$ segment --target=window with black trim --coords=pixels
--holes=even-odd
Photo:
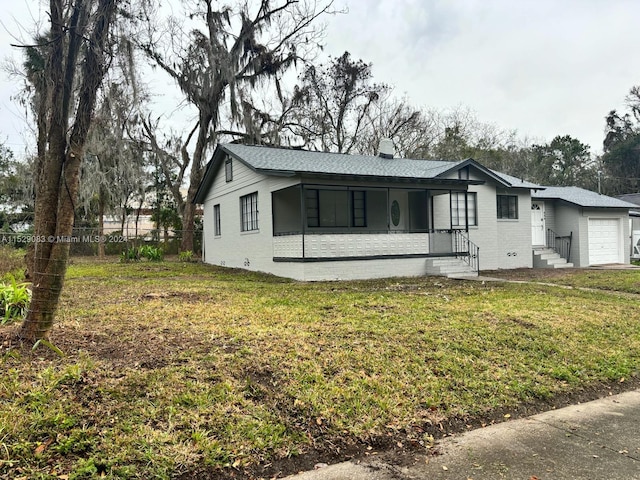
[[[214,204],[214,235],[216,236],[220,236],[221,234],[221,225],[220,208],[220,204],[216,204],[215,206]]]
[[[258,230],[258,192],[253,193],[240,197],[241,215],[241,231],[245,232]]]
[[[468,226],[477,226],[477,192],[466,192],[467,208],[465,209],[465,192],[455,192],[451,194],[451,220],[452,226],[459,227],[465,227],[467,224],[467,220],[466,216],[468,215]]]
[[[225,162],[225,176],[226,182],[231,182],[233,179],[233,165],[232,160],[231,158],[227,158]]]
[[[355,227],[367,227],[366,216],[366,191],[352,191],[352,225]]]
[[[497,219],[518,219],[518,199],[517,195],[497,195]]]
[[[305,202],[307,214],[307,223],[308,227],[319,227],[319,197],[317,189],[307,189],[305,193]]]

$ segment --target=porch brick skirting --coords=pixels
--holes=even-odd
[[[281,262],[302,261],[343,261],[359,259],[388,258],[411,258],[452,255],[450,235],[427,233],[390,233],[376,234],[328,234],[286,235],[273,237],[273,260]],[[434,240],[440,240],[441,248],[434,248]]]

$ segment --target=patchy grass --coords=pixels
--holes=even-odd
[[[81,262],[70,266],[52,343],[68,354],[62,359],[44,347],[32,352],[19,349],[0,351],[3,373],[0,382],[0,472],[5,478],[176,478],[220,478],[275,475],[283,468],[296,472],[306,453],[321,458],[352,455],[368,446],[379,448],[389,444],[428,448],[432,436],[460,425],[486,423],[508,411],[515,415],[527,406],[546,404],[611,381],[622,386],[635,380],[640,359],[640,317],[636,299],[603,292],[560,289],[541,285],[459,282],[427,277],[356,282],[300,283],[263,275],[188,263],[127,264]],[[615,286],[624,272],[594,272],[614,275],[606,281]]]
[[[521,269],[512,271],[504,270],[487,272],[488,275],[506,279],[544,282],[575,287],[640,294],[640,269],[619,270],[585,269]]]
[[[557,279],[554,283],[560,283],[571,286],[632,293],[636,294],[640,294],[640,270],[631,270],[619,271],[607,270],[603,271],[599,270],[587,270],[568,276],[563,279]]]

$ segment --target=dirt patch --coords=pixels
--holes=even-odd
[[[499,270],[482,271],[481,276],[497,278],[508,280],[525,281],[539,281],[543,282],[547,280],[570,277],[579,273],[583,273],[585,269],[573,268],[554,269],[552,268],[523,268],[521,269]]]
[[[54,328],[49,339],[51,343],[72,359],[81,354],[87,355],[93,359],[107,364],[113,369],[123,368],[158,369],[168,365],[184,362],[180,355],[186,350],[201,355],[219,349],[227,353],[237,350],[238,346],[223,339],[210,338],[176,329],[164,329],[142,328],[138,325],[133,333],[125,335],[117,325],[111,328],[103,326],[98,330],[88,331],[71,323],[61,323]],[[12,350],[21,356],[36,357],[46,360],[55,360],[58,355],[45,345],[39,345],[35,351],[28,346],[22,345],[17,337],[17,326],[0,326],[0,357]]]

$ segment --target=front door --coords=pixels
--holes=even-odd
[[[408,196],[407,191],[399,190],[390,190],[389,195],[389,211],[390,229],[393,231],[406,231],[408,228]]]
[[[531,207],[532,240],[532,246],[545,246],[545,233],[546,229],[545,225],[544,202],[532,202]]]

